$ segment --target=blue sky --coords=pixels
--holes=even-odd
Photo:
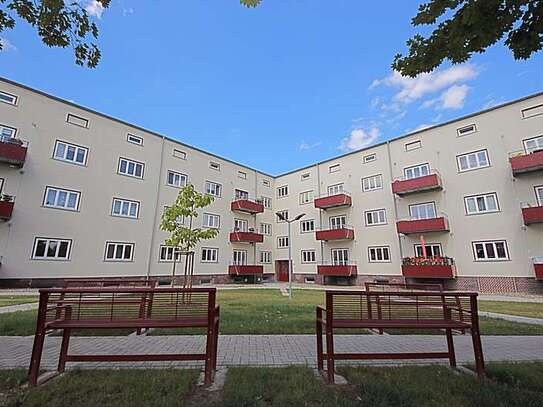
[[[500,44],[462,66],[445,65],[431,75],[411,80],[392,74],[390,67],[394,54],[405,51],[405,41],[415,32],[409,21],[416,13],[420,1],[292,0],[266,0],[258,9],[245,9],[235,0],[186,0],[179,2],[164,0],[112,0],[111,7],[96,17],[101,31],[99,42],[104,58],[95,70],[75,66],[71,50],[49,49],[43,46],[33,31],[21,22],[14,30],[1,34],[6,50],[0,53],[0,75],[161,133],[272,174],[277,174],[403,134],[414,129],[438,123],[542,90],[543,52],[526,62],[514,61],[509,51]],[[93,7],[94,14],[100,14],[99,8]]]

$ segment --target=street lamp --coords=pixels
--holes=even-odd
[[[289,258],[288,262],[289,268],[288,274],[289,278],[289,299],[293,298],[292,297],[292,261],[291,240],[291,223],[300,220],[306,213],[301,213],[291,220],[288,219],[288,215],[284,217],[284,214],[280,212],[276,212],[276,214],[280,220],[285,221],[288,225],[288,254]]]

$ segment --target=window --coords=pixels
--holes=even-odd
[[[233,250],[233,264],[236,265],[246,265],[247,263],[247,251],[245,250]]]
[[[0,91],[0,101],[6,103],[13,105],[16,105],[18,100],[18,97],[14,95],[10,94],[6,92]]]
[[[405,151],[410,151],[421,148],[421,142],[422,141],[418,140],[416,141],[415,141],[408,143],[405,144]]]
[[[332,173],[340,171],[340,164],[336,164],[329,167],[329,173]]]
[[[107,242],[106,243],[105,261],[110,262],[131,262],[133,259],[134,243]]]
[[[284,219],[288,220],[289,215],[288,210],[283,210],[281,211],[278,212],[283,216]],[[275,215],[277,216],[277,223],[284,222],[279,215]]]
[[[143,144],[143,138],[139,137],[140,136],[135,136],[132,134],[128,133],[126,136],[126,141],[133,144],[137,144],[138,146],[142,146]]]
[[[479,168],[490,167],[487,150],[481,150],[474,152],[465,154],[457,156],[457,162],[459,171],[462,172]]]
[[[45,190],[45,194],[44,198],[43,205],[50,208],[65,209],[75,211],[79,210],[79,205],[80,197],[81,193],[77,191],[73,191],[54,187],[47,186]]]
[[[307,191],[300,193],[300,203],[301,205],[309,203],[313,201],[313,191],[311,190],[312,191]]]
[[[268,235],[268,236],[272,234],[272,224],[262,223],[260,225],[260,233],[264,235]]]
[[[0,141],[7,142],[9,142],[12,138],[16,138],[15,137],[17,130],[14,128],[8,126],[2,125],[0,125]]]
[[[246,173],[242,171],[238,171],[238,177],[242,179],[247,179],[247,173]]]
[[[209,181],[205,181],[205,193],[217,197],[221,197],[222,189],[222,188],[221,184]]]
[[[280,198],[288,196],[288,186],[286,185],[277,188],[277,197]]]
[[[201,258],[201,262],[208,263],[217,263],[218,261],[218,253],[219,249],[217,248],[207,248],[203,247],[202,250]]]
[[[332,265],[348,265],[349,263],[349,256],[348,249],[332,249],[331,251]]]
[[[529,154],[538,151],[542,151],[543,149],[543,136],[538,136],[540,137],[537,137],[526,140],[523,141],[525,150],[527,154]]]
[[[209,164],[210,168],[215,170],[220,171],[220,164],[215,162],[210,162]]]
[[[382,189],[382,175],[380,174],[368,177],[362,179],[362,188],[364,192],[366,192],[374,190]]]
[[[66,120],[69,123],[80,127],[87,128],[89,127],[89,123],[88,119],[83,118],[69,113]]]
[[[314,220],[312,219],[308,219],[306,220],[302,220],[300,223],[300,232],[303,233],[309,233],[314,231],[315,229]]]
[[[536,188],[535,186],[535,190],[537,201],[539,206],[543,206],[543,186],[537,186]]]
[[[246,191],[241,190],[239,189],[235,189],[235,199],[238,200],[248,200],[249,198],[249,193]]]
[[[459,136],[459,137],[471,134],[477,132],[477,129],[475,124],[471,124],[457,129],[457,136]]]
[[[68,260],[70,256],[70,252],[72,241],[67,239],[51,238],[45,238],[37,237],[34,242],[34,245],[32,259],[59,260]]]
[[[315,263],[316,261],[316,251],[314,250],[302,250],[301,253],[301,263]]]
[[[503,240],[499,241],[486,241],[474,242],[472,243],[475,257],[475,261],[494,261],[509,260],[509,258],[506,241]]]
[[[343,215],[341,216],[337,216],[329,218],[329,221],[330,229],[341,229],[345,227],[346,223],[346,217],[347,216]]]
[[[363,157],[363,163],[367,163],[372,162],[376,160],[376,153],[372,153],[372,154],[367,155]]]
[[[183,174],[170,170],[168,170],[167,177],[167,185],[175,187],[180,188],[186,185],[187,183],[187,176]]]
[[[211,228],[218,229],[220,226],[220,216],[215,214],[205,213],[203,215],[203,227],[207,228]]]
[[[430,168],[428,163],[424,163],[426,164],[422,164],[410,167],[404,169],[404,173],[405,179],[412,179],[422,177],[429,175],[430,171]]]
[[[249,222],[246,221],[248,220],[242,219],[234,219],[234,230],[237,232],[247,232],[249,229]]]
[[[271,198],[262,196],[261,199],[262,203],[265,208],[270,209],[272,208],[272,200]]]
[[[279,236],[277,239],[277,247],[280,248],[285,248],[289,246],[288,236]]]
[[[334,185],[328,186],[327,191],[329,196],[331,196],[343,193],[344,191],[344,184],[342,183],[338,184],[336,184]]]
[[[119,160],[118,170],[119,174],[142,179],[144,174],[144,164],[139,162],[127,159],[121,157]]]
[[[521,114],[523,119],[524,119],[536,116],[541,115],[543,114],[543,104],[542,104],[530,107],[521,110]]]
[[[270,264],[272,261],[272,253],[269,251],[260,251],[260,263],[266,264]]]
[[[499,211],[497,195],[496,193],[488,193],[490,194],[485,194],[470,196],[464,198],[465,202],[466,214],[470,215],[475,214],[494,212]]]
[[[267,187],[270,187],[271,185],[270,181],[267,179],[263,179],[262,182],[263,185]]]
[[[186,152],[183,151],[178,149],[173,149],[173,156],[181,159],[186,160],[187,154],[186,156]]]
[[[369,257],[368,258],[370,263],[386,262],[390,262],[390,248],[387,246],[377,246],[375,247],[369,247],[368,249],[368,253]]]
[[[60,141],[56,141],[54,151],[53,158],[57,160],[69,162],[80,165],[86,165],[88,153],[88,148],[83,147],[75,145]]]
[[[439,244],[435,244],[431,243],[425,245],[426,253],[426,257],[441,257],[442,255],[441,245]],[[415,255],[418,257],[423,257],[423,253],[422,246],[423,245],[417,244],[414,246],[415,250]]]
[[[411,205],[409,207],[410,216],[412,220],[420,220],[436,218],[436,212],[435,203],[431,202],[432,203],[427,203]]]
[[[175,261],[178,262],[180,261],[181,253],[179,248],[171,246],[162,245],[160,246],[159,255],[159,262],[173,262],[174,260],[174,252],[175,254]]]
[[[138,218],[139,214],[139,202],[135,201],[127,200],[119,198],[114,198],[112,206],[112,213],[111,211],[112,216],[124,217],[133,218]]]
[[[301,179],[302,181],[310,179],[310,173],[305,173],[301,174]]]
[[[368,226],[381,225],[386,224],[386,213],[385,209],[380,209],[376,210],[366,211],[365,214],[366,226]]]

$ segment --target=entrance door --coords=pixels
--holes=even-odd
[[[288,282],[289,278],[289,266],[288,268],[289,263],[288,260],[277,260],[276,263],[276,272],[278,281],[283,282]]]

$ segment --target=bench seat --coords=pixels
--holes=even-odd
[[[466,329],[470,327],[470,324],[466,322],[450,320],[426,320],[408,319],[386,320],[379,319],[367,320],[337,320],[337,319],[332,322],[332,328],[362,328],[375,329],[379,328],[386,329],[398,328],[415,329],[433,328],[434,329]]]
[[[169,319],[121,319],[115,319],[114,322],[102,319],[65,320],[54,320],[46,323],[46,329],[76,329],[111,328],[113,324],[117,328],[163,328],[206,327],[208,326],[208,320],[206,316],[201,318],[181,318],[173,320]]]

